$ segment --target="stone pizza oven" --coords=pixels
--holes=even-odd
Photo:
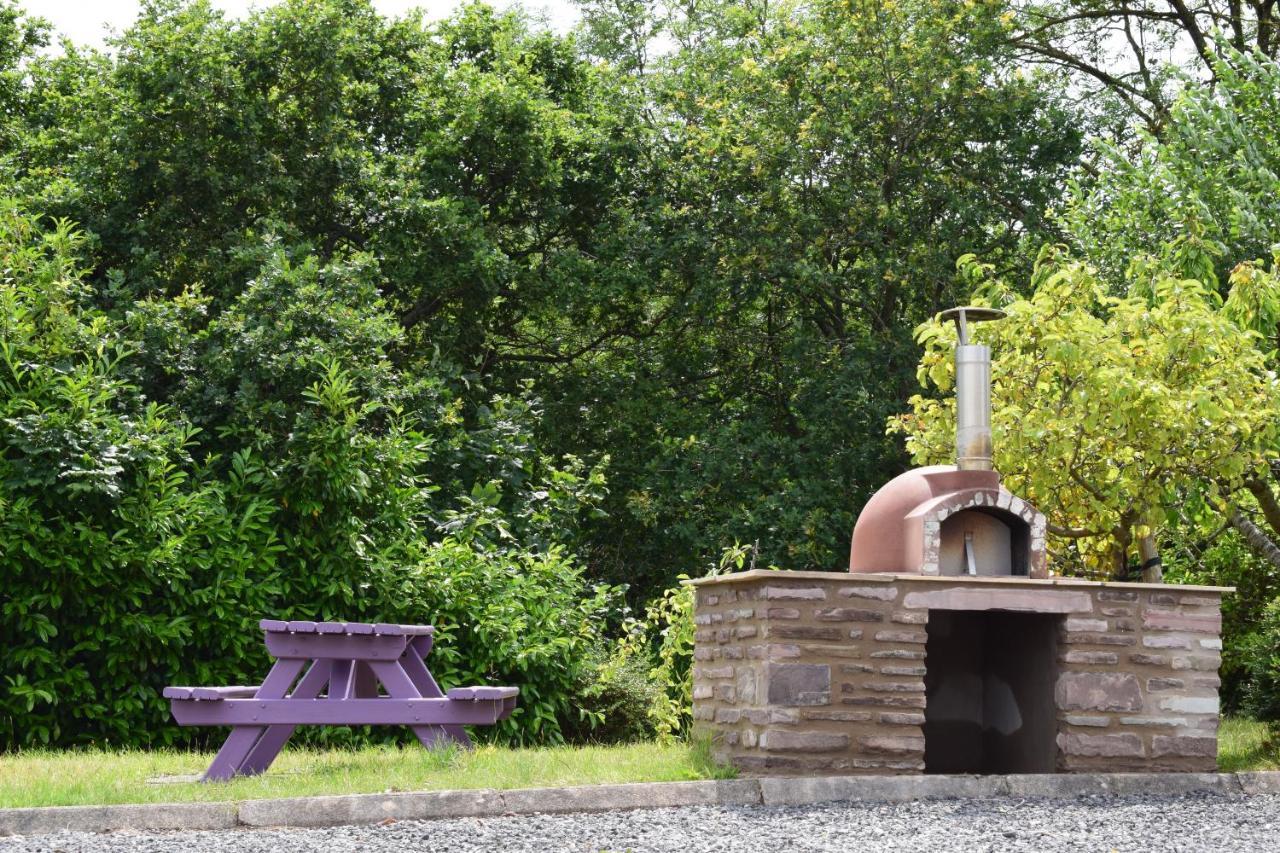
[[[695,580],[694,727],[711,734],[717,756],[748,772],[779,774],[911,773],[1036,773],[1086,771],[1211,771],[1216,768],[1221,597],[1229,588],[1100,582],[1049,577],[1045,551],[1046,519],[1031,504],[1003,488],[991,462],[989,349],[968,342],[968,323],[1003,316],[992,309],[962,308],[943,313],[958,324],[956,465],[914,469],[890,481],[868,501],[855,525],[848,573],[753,571]]]

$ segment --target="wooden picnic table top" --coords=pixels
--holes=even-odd
[[[384,636],[429,636],[434,634],[434,627],[429,625],[420,625],[385,623],[340,622],[262,619],[259,624],[262,630],[269,633],[369,635]]]

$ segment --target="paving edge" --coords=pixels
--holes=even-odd
[[[378,823],[384,821],[608,811],[679,806],[743,805],[799,805],[837,801],[900,802],[922,799],[974,799],[994,797],[1068,797],[1098,793],[1166,795],[1206,792],[1234,795],[1280,794],[1280,770],[1232,773],[1099,773],[991,776],[906,776],[776,777],[502,790],[486,789],[322,796],[213,803],[141,804],[0,809],[0,836],[49,834],[59,832],[214,830],[256,827],[316,827]]]

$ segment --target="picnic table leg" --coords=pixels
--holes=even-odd
[[[394,662],[385,661],[369,662],[370,667],[385,687],[390,697],[398,699],[433,698],[437,697],[424,696],[405,671],[402,658]],[[411,725],[412,730],[423,745],[430,748],[436,744],[442,735],[448,740],[452,740],[465,747],[469,747],[471,742],[459,725]]]
[[[428,635],[411,642],[399,661],[405,673],[423,698],[441,698],[445,695],[426,666],[423,659],[430,650],[433,638]],[[465,747],[469,747],[473,744],[462,725],[444,725],[440,727],[455,741]]]
[[[376,676],[365,661],[355,661],[354,685],[355,698],[378,698],[379,694],[378,681]]]
[[[267,727],[261,726],[236,726],[231,732],[203,776],[201,781],[224,781],[233,777],[254,749],[255,745],[263,735]],[[256,693],[254,698],[269,699],[282,699],[305,665],[305,661],[298,659],[278,659]]]
[[[270,765],[296,729],[294,725],[274,725],[267,728],[236,771],[237,775],[256,775],[265,771]],[[326,684],[331,682],[331,665],[329,661],[317,660],[298,683],[297,687],[289,694],[289,699],[315,699],[320,693]]]

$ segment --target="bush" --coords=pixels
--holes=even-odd
[[[93,308],[78,265],[83,239],[64,222],[48,229],[10,203],[0,206],[0,424],[0,554],[5,594],[0,607],[0,747],[102,743],[139,746],[217,740],[219,731],[176,728],[160,691],[171,683],[254,683],[269,666],[256,623],[262,617],[430,622],[440,629],[432,668],[444,686],[481,682],[516,683],[522,690],[518,713],[482,735],[510,742],[559,742],[569,726],[580,732],[593,651],[619,617],[617,589],[590,586],[564,546],[604,488],[602,469],[538,454],[526,440],[538,410],[533,398],[499,398],[471,420],[437,425],[443,385],[432,377],[407,383],[387,357],[400,332],[380,305],[360,259],[320,266],[271,256],[262,275],[224,315],[197,331],[203,303],[196,294],[133,303],[117,317]],[[462,500],[442,499],[426,474],[435,466],[449,471],[451,490],[476,476]],[[150,402],[144,387],[166,387],[198,415]]]

